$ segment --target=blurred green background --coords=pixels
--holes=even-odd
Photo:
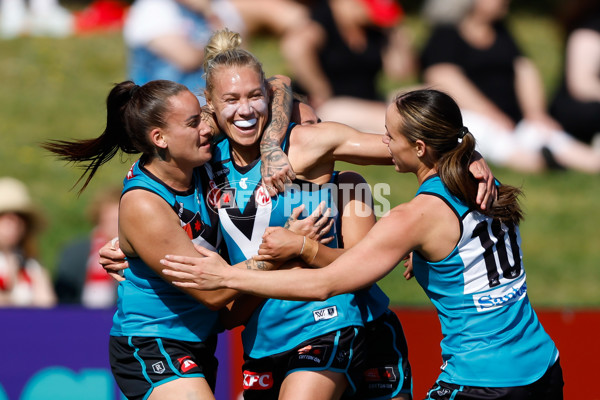
[[[0,176],[15,176],[28,184],[35,199],[47,217],[47,226],[40,238],[42,263],[53,271],[60,248],[69,240],[88,233],[91,227],[86,217],[86,208],[94,193],[110,185],[119,185],[134,158],[117,158],[104,166],[81,196],[76,195],[79,188],[71,189],[83,171],[60,161],[38,147],[40,142],[49,139],[85,138],[100,135],[105,123],[105,98],[114,83],[125,80],[126,51],[120,33],[60,38],[24,38],[0,41],[0,77],[2,84],[0,95],[0,131],[3,139],[0,148]],[[494,174],[502,181],[522,187],[526,196],[523,201],[527,216],[521,227],[523,239],[524,261],[528,277],[530,298],[534,304],[544,306],[600,306],[600,270],[597,266],[600,255],[600,213],[597,202],[600,197],[600,177],[571,172],[556,172],[539,175],[524,175],[493,167]],[[549,96],[555,87],[560,70],[562,45],[560,33],[549,13],[552,1],[529,1],[518,6],[510,19],[510,24],[519,39],[526,54],[530,55],[541,69]],[[411,199],[416,189],[414,176],[396,174],[391,167],[356,167],[341,164],[339,168],[353,168],[363,173],[370,183],[386,182],[391,185],[391,193],[387,198],[392,205]],[[395,305],[425,305],[429,303],[416,281],[404,282],[401,268],[397,268],[380,283]],[[287,72],[274,39],[265,36],[253,38],[248,46],[263,62],[268,75]],[[427,29],[415,14],[410,14],[407,20],[418,47],[427,34]],[[391,91],[414,81],[394,82],[382,80],[382,90]],[[405,2],[408,11],[417,9],[417,2]]]

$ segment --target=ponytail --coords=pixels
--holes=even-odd
[[[478,182],[469,171],[469,167],[474,158],[476,142],[475,138],[463,124],[462,117],[459,107],[451,97],[444,93],[436,90],[427,89],[414,91],[398,95],[395,103],[402,120],[400,131],[412,143],[422,140],[428,147],[431,160],[437,164],[438,176],[451,193],[473,209],[477,209],[485,215],[507,222],[518,224],[524,216],[518,200],[522,193],[520,189],[506,185],[499,185],[498,190],[498,199],[492,203],[491,207],[481,210],[475,201],[478,189]]]
[[[80,164],[84,171],[74,186],[85,178],[85,182],[80,190],[79,195],[86,188],[100,166],[111,160],[119,150],[128,154],[140,153],[155,157],[156,151],[147,134],[153,127],[164,127],[166,123],[164,116],[168,108],[168,98],[188,88],[175,82],[158,80],[150,82],[141,87],[130,81],[126,81],[116,84],[110,92],[106,101],[107,114],[106,127],[102,134],[96,138],[89,139],[63,140],[52,140],[42,143],[41,147],[59,156],[62,160],[76,164]]]

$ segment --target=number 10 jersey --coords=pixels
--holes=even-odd
[[[437,309],[444,337],[441,343],[443,363],[439,380],[460,385],[487,387],[506,387],[527,385],[539,379],[558,358],[558,351],[553,341],[544,330],[528,299],[525,271],[522,264],[521,239],[518,226],[493,219],[471,209],[451,194],[437,175],[427,179],[420,187],[416,195],[432,195],[441,198],[455,213],[461,226],[461,236],[456,247],[445,259],[435,262],[426,261],[417,251],[412,255],[415,277]]]

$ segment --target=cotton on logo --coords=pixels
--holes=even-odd
[[[272,388],[273,384],[272,372],[258,373],[247,371],[243,371],[243,390],[266,390]]]

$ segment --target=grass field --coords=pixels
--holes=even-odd
[[[38,147],[39,142],[48,139],[84,138],[99,135],[104,128],[105,98],[113,83],[125,79],[125,50],[119,34],[62,39],[26,38],[0,42],[2,89],[0,93],[0,126],[2,138],[0,149],[0,176],[11,175],[25,181],[47,216],[47,228],[41,236],[41,260],[53,271],[59,250],[70,239],[87,233],[90,227],[85,217],[85,209],[93,193],[109,185],[119,185],[133,158],[115,160],[104,166],[86,191],[78,198],[77,189],[71,190],[81,171],[58,161]],[[524,204],[527,214],[521,228],[523,235],[524,261],[528,275],[530,296],[534,304],[548,306],[600,306],[600,270],[597,266],[600,255],[600,213],[597,202],[600,197],[600,177],[568,172],[525,176],[507,170],[494,168],[495,175],[501,180],[522,187],[525,193]],[[512,20],[512,25],[523,43],[523,48],[542,68],[548,90],[554,89],[560,66],[560,46],[557,33],[550,20],[537,17],[521,16]],[[414,176],[396,174],[391,167],[356,167],[372,183],[389,182],[393,190],[388,199],[392,205],[410,199],[417,188]],[[400,267],[382,281],[382,286],[396,305],[424,305],[428,302],[416,282],[403,282]],[[286,72],[274,41],[263,38],[252,41],[251,48],[264,63],[267,74]],[[425,35],[425,28],[414,18],[410,22],[418,44]],[[401,83],[383,81],[381,86],[390,89]],[[346,164],[339,168],[353,168]]]

